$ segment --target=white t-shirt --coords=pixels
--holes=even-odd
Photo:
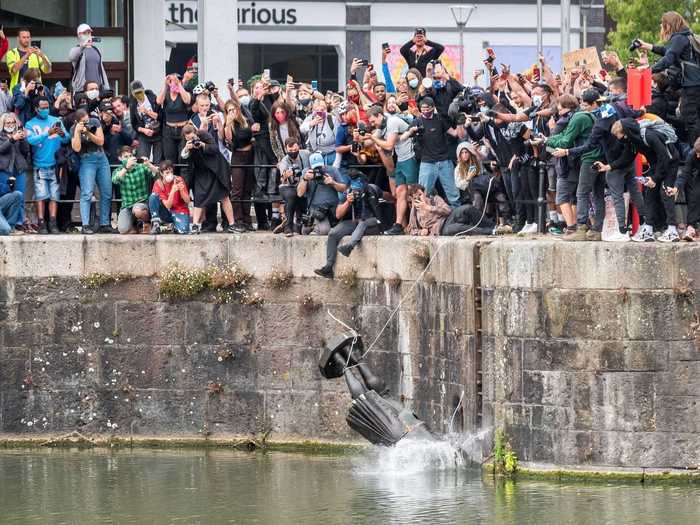
[[[401,118],[394,115],[386,117],[386,126],[383,132],[383,138],[386,138],[391,133],[397,133],[398,137],[394,147],[397,157],[398,162],[406,161],[414,157],[413,144],[412,138],[401,140],[400,136],[409,129],[409,125]]]

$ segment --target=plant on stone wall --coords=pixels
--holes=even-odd
[[[299,306],[300,312],[304,315],[311,315],[315,312],[322,306],[321,303],[317,302],[311,294],[308,293],[299,298]]]
[[[352,289],[356,287],[358,283],[358,276],[356,268],[349,268],[349,269],[342,271],[337,274],[337,279],[345,288]]]
[[[80,278],[80,281],[84,288],[95,289],[100,288],[108,284],[123,282],[135,278],[131,275],[126,273],[106,273],[94,272],[89,274],[85,275]]]
[[[268,286],[273,289],[280,290],[286,289],[291,283],[293,278],[293,274],[288,271],[280,269],[274,269],[267,277],[265,281]]]
[[[430,248],[428,245],[421,243],[415,245],[411,251],[411,256],[421,269],[427,268],[431,258]]]
[[[248,295],[245,288],[253,277],[237,264],[199,269],[195,268],[185,268],[175,264],[168,267],[161,276],[160,285],[160,294],[162,298],[170,302],[191,300],[203,292],[209,291],[216,302],[225,303],[238,300],[243,304],[250,304]]]
[[[493,456],[495,473],[500,475],[511,476],[515,474],[518,468],[518,459],[507,440],[503,429],[498,428],[495,433]]]
[[[385,282],[388,284],[391,289],[398,289],[400,286],[402,282],[401,276],[394,272],[391,272],[389,276],[385,278]]]

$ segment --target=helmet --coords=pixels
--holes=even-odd
[[[203,84],[197,84],[193,89],[193,94],[196,96],[204,92],[205,90],[205,85]]]

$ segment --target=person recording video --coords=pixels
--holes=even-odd
[[[278,164],[281,179],[279,187],[280,194],[284,200],[285,217],[273,232],[278,233],[284,232],[286,236],[291,236],[295,233],[301,233],[302,225],[302,218],[306,210],[306,197],[300,197],[297,193],[297,188],[302,176],[310,167],[310,154],[308,150],[300,150],[299,141],[293,137],[288,137],[285,142],[286,154]]]
[[[335,208],[339,202],[338,194],[344,192],[348,186],[348,180],[334,167],[325,165],[323,157],[320,153],[312,153],[309,158],[310,168],[304,173],[297,186],[297,197],[306,197],[308,205],[308,212],[304,216],[304,227],[301,231],[306,234],[313,232],[318,235],[326,235],[337,221],[335,214]]]

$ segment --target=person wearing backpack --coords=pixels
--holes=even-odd
[[[660,36],[661,40],[669,43],[665,46],[655,45],[639,40],[638,41],[641,48],[663,56],[651,68],[652,74],[667,71],[670,78],[675,77],[681,89],[680,106],[680,115],[686,127],[687,137],[687,142],[692,145],[700,134],[700,81],[700,40],[692,33],[686,20],[678,13],[673,10],[662,14]]]
[[[700,137],[694,144],[692,149],[687,152],[678,174],[674,187],[667,187],[666,192],[670,197],[674,197],[680,192],[684,192],[688,210],[686,223],[687,227],[683,236],[684,240],[692,242],[698,237],[698,232],[700,228]]]
[[[644,241],[653,241],[652,225],[659,229],[665,221],[667,228],[658,239],[661,242],[676,242],[680,240],[676,225],[675,200],[665,189],[675,187],[679,163],[678,151],[675,142],[675,133],[671,136],[666,127],[671,127],[663,121],[644,121],[640,123],[631,118],[624,118],[615,123],[611,129],[612,134],[627,147],[624,157],[610,164],[614,168],[616,163],[626,162],[633,166],[635,154],[640,153],[646,157],[650,167],[649,176],[644,179],[644,201],[646,212],[645,216],[652,224],[645,223],[633,240]]]

